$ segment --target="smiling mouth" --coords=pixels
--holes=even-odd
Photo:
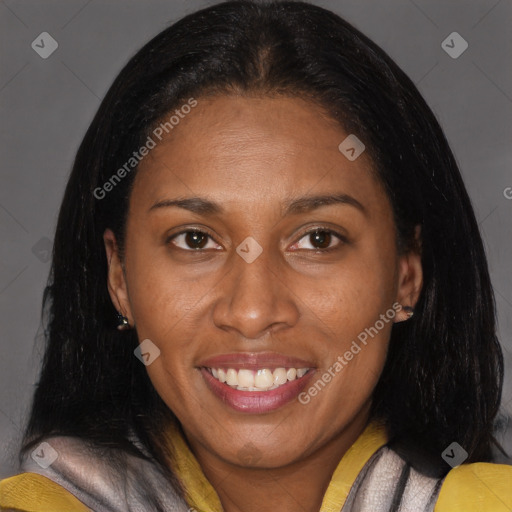
[[[274,390],[284,385],[289,382],[299,379],[311,371],[311,368],[289,368],[281,367],[273,369],[265,368],[254,370],[246,368],[215,368],[205,367],[206,371],[211,374],[214,379],[234,389],[241,391],[249,391],[258,392]]]

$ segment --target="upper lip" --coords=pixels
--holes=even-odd
[[[248,353],[237,353],[223,354],[211,357],[199,363],[198,367],[217,368],[239,368],[255,370],[261,369],[292,368],[313,368],[314,364],[310,361],[308,361],[298,358],[270,352],[250,352]]]

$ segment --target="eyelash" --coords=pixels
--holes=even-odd
[[[312,252],[317,253],[328,253],[333,252],[340,249],[340,247],[348,242],[347,237],[336,231],[331,228],[323,226],[316,226],[313,228],[308,230],[300,235],[297,241],[293,245],[297,244],[304,238],[313,234],[318,233],[326,233],[338,239],[338,243],[334,246],[323,249],[319,248],[311,249],[301,249],[303,250]]]
[[[304,238],[316,233],[326,233],[331,235],[338,239],[339,243],[334,246],[323,249],[318,248],[316,249],[298,249],[301,250],[311,251],[315,253],[329,253],[339,249],[341,245],[348,243],[347,237],[329,227],[317,226],[301,234],[297,241],[292,245],[299,243]],[[172,235],[166,239],[166,243],[172,243],[177,237],[191,233],[197,233],[205,235],[218,245],[220,245],[211,234],[204,230],[191,228]],[[193,249],[191,248],[185,249],[176,246],[177,248],[187,252],[198,253],[209,249]]]

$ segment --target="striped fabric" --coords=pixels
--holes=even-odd
[[[90,509],[99,512],[188,512],[190,508],[185,501],[178,496],[154,463],[124,453],[119,464],[113,464],[108,451],[90,447],[80,439],[69,437],[48,438],[48,442],[60,455],[50,467],[42,468],[28,455],[23,462],[22,470],[44,476],[63,487]],[[341,512],[433,512],[443,478],[430,477],[418,472],[395,451],[384,445],[367,462],[353,484]]]
[[[395,452],[385,445],[372,456],[358,476],[351,489],[341,512],[433,512],[441,487],[443,479],[427,476],[417,471],[407,462]]]
[[[60,436],[47,439],[48,444],[58,453],[58,457],[48,468],[40,467],[29,454],[22,463],[22,471],[34,473],[47,477],[64,488],[94,512],[188,512],[189,506],[180,498],[154,463],[128,454],[120,454],[121,459],[114,463],[109,450],[93,447],[78,438]]]

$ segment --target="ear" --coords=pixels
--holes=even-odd
[[[410,318],[420,295],[423,283],[423,274],[421,260],[421,228],[418,224],[415,229],[415,242],[414,247],[407,252],[400,256],[398,274],[398,287],[396,300],[403,308],[395,315],[395,323],[407,320]]]
[[[135,326],[130,306],[124,269],[115,235],[110,229],[106,229],[103,236],[105,247],[108,266],[108,270],[107,285],[112,302],[117,311],[127,318],[131,327]]]

